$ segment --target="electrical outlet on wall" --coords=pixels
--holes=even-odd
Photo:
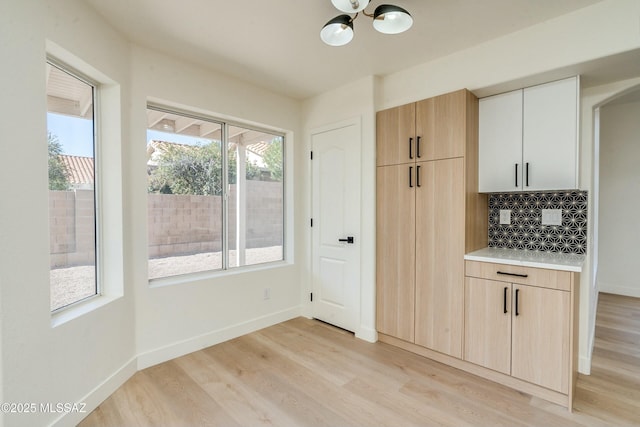
[[[510,225],[511,223],[511,210],[507,209],[501,209],[500,212],[500,224],[503,225]]]
[[[269,300],[271,297],[271,289],[269,288],[264,288],[263,293],[263,300]]]
[[[562,209],[542,209],[542,225],[562,225]]]

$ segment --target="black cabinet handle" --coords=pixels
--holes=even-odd
[[[523,274],[509,273],[505,272],[497,271],[497,274],[500,275],[506,275],[518,277],[527,278],[528,276],[527,274]]]
[[[413,173],[413,167],[409,167],[409,187],[412,188],[413,188],[413,183],[412,179]]]
[[[515,186],[517,189],[518,185],[518,165],[516,162],[515,167]]]
[[[349,244],[353,244],[354,242],[354,237],[350,236],[349,236],[345,239],[338,239],[339,242],[345,242]]]
[[[515,292],[515,316],[519,316],[519,289],[516,289]]]
[[[420,180],[420,172],[421,166],[417,166],[416,171],[416,183],[417,187],[421,187]]]
[[[416,152],[417,158],[421,158],[420,149],[420,144],[421,138],[422,137],[418,136],[416,142]]]
[[[411,136],[409,139],[409,158],[412,159],[413,159],[413,147],[412,149],[413,143],[413,139]]]
[[[525,184],[528,188],[529,184],[529,164],[527,161],[526,165],[525,178]]]
[[[508,313],[507,308],[507,297],[508,287],[504,287],[503,303],[504,311],[505,314]]]

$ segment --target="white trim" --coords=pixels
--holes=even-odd
[[[291,308],[246,321],[214,331],[180,341],[152,350],[139,354],[137,360],[137,369],[141,370],[164,362],[229,340],[300,316],[301,312],[300,306],[296,306]]]
[[[71,412],[64,414],[51,423],[50,426],[67,426],[76,425],[86,417],[130,378],[136,373],[136,362],[137,358],[133,357],[114,373],[97,386],[76,403],[83,405],[82,412]]]
[[[355,333],[355,337],[368,342],[373,343],[377,342],[378,340],[378,334],[376,330],[361,325]]]
[[[211,279],[215,279],[230,276],[279,268],[289,267],[293,265],[293,261],[282,260],[248,265],[239,267],[235,267],[225,270],[222,269],[188,273],[150,279],[148,280],[149,288],[159,288],[167,286],[180,285]]]
[[[70,412],[62,415],[51,423],[50,426],[59,426],[76,425],[87,416],[137,372],[148,367],[212,346],[297,317],[301,315],[301,307],[298,306],[260,317],[225,328],[181,341],[150,351],[140,354],[132,358],[77,402],[82,406],[83,412]]]
[[[591,356],[588,357],[582,356],[579,357],[578,371],[580,374],[589,375],[591,374]]]
[[[636,286],[626,286],[623,284],[605,283],[607,282],[598,281],[598,291],[600,292],[613,294],[632,297],[640,298],[640,287]]]
[[[84,300],[82,300],[75,303],[58,311],[52,312],[51,317],[51,327],[54,328],[84,315],[123,297],[119,295],[110,296],[112,295],[96,295]]]

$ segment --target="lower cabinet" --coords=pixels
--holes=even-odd
[[[569,359],[570,335],[570,293],[565,291],[513,284],[513,291],[515,306],[513,311],[512,336],[512,359],[511,376],[566,394],[568,390],[570,379]]]
[[[566,291],[470,277],[465,278],[465,360],[562,393],[568,393],[569,383],[570,304],[570,292]]]
[[[405,349],[437,361],[505,385],[520,391],[572,409],[574,389],[577,376],[577,333],[578,317],[579,273],[559,270],[526,267],[485,262],[465,260],[463,302],[448,308],[452,313],[461,313],[463,318],[462,357],[428,346],[423,339],[423,332],[419,326],[422,316],[415,314],[415,343],[388,334],[379,328],[379,340]],[[419,296],[416,284],[416,303],[427,299]]]
[[[511,374],[511,342],[512,330],[511,307],[511,285],[500,282],[470,277],[465,277],[465,307],[464,360],[507,374]]]

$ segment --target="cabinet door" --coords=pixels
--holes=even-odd
[[[466,124],[467,90],[461,90],[455,92],[427,99],[416,103],[416,134],[419,139],[419,150],[417,150],[417,161],[425,161],[465,156]]]
[[[512,329],[512,376],[563,393],[568,393],[569,381],[570,323],[570,292],[522,285],[513,285],[513,297],[514,301]]]
[[[550,190],[573,189],[577,188],[577,108],[578,82],[576,77],[524,89],[524,125],[523,134],[524,190]]]
[[[462,359],[464,291],[464,182],[464,158],[451,159],[417,163],[419,178],[416,193],[416,344]]]
[[[522,89],[482,99],[479,102],[479,192],[500,192],[521,190],[523,182],[522,177],[522,114],[523,110],[522,99]]]
[[[415,175],[416,167],[411,165],[377,167],[377,261],[376,265],[377,295],[377,331],[411,342],[414,341],[415,272]]]
[[[464,360],[510,375],[511,371],[511,285],[507,283],[476,278],[466,277],[465,282],[465,322],[464,345]]]
[[[415,128],[415,103],[389,109],[378,112],[376,120],[377,162],[378,166],[402,164],[415,162],[416,153]]]

